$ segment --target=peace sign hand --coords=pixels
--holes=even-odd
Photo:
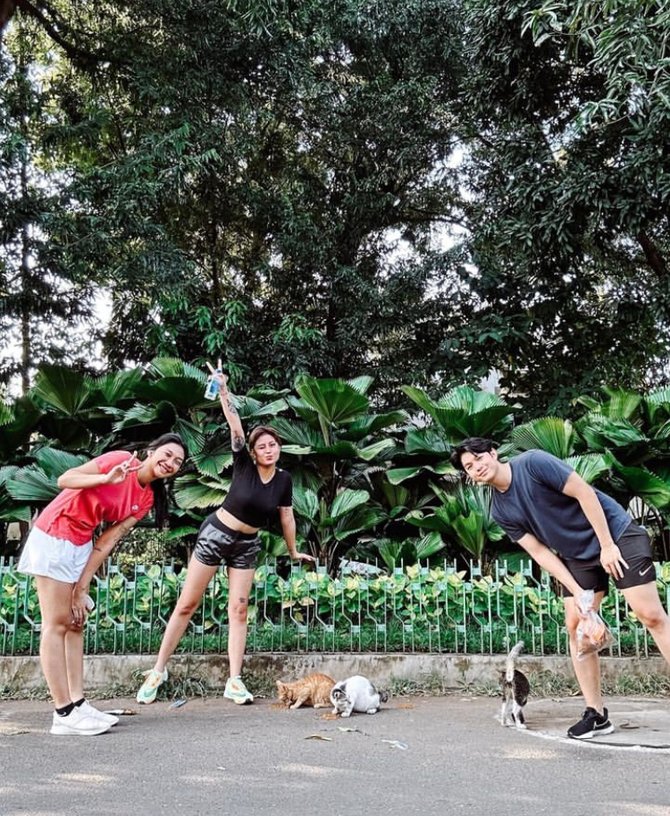
[[[133,452],[129,459],[112,468],[106,475],[104,483],[111,484],[119,484],[124,481],[129,473],[137,472],[142,466],[141,462],[138,460],[135,452]]]

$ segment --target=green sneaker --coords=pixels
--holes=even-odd
[[[140,704],[150,704],[154,702],[156,697],[157,691],[159,686],[168,679],[168,672],[166,668],[162,673],[154,669],[142,673],[146,679],[137,694],[136,700]]]
[[[253,696],[247,689],[240,677],[235,677],[227,680],[224,692],[224,697],[232,700],[237,704],[245,704],[253,702]]]

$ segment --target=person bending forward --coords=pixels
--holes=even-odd
[[[660,601],[655,581],[655,571],[649,537],[611,497],[593,488],[562,460],[543,451],[533,450],[521,454],[507,463],[500,462],[492,440],[470,437],[455,447],[451,461],[476,483],[490,485],[493,489],[492,516],[512,540],[517,541],[537,563],[559,581],[564,588],[566,626],[568,630],[573,667],[586,704],[582,719],[568,730],[568,737],[586,739],[611,732],[613,728],[602,700],[599,656],[595,651],[578,660],[576,634],[580,616],[576,599],[585,589],[595,592],[595,609],[599,608],[611,577],[642,624],[648,629],[665,659],[670,663],[670,620]]]

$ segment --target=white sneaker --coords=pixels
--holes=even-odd
[[[67,716],[61,716],[55,711],[53,715],[53,721],[50,733],[56,735],[71,735],[92,736],[104,733],[109,730],[111,726],[97,718],[80,713],[79,709],[75,707]]]
[[[110,727],[115,725],[119,722],[119,718],[114,715],[106,713],[97,709],[86,700],[82,704],[77,707],[80,713],[87,715],[87,716],[96,718],[110,725]]]

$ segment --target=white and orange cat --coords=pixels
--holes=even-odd
[[[314,673],[296,681],[288,683],[277,681],[278,697],[280,703],[292,709],[297,709],[304,705],[310,705],[315,708],[330,707],[330,693],[336,682],[330,677],[320,673]]]

